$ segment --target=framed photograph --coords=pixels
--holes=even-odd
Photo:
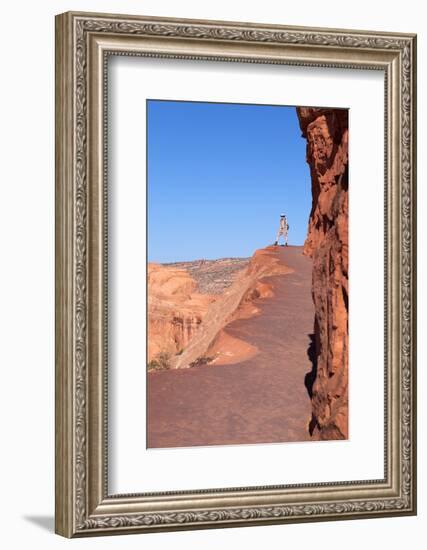
[[[341,30],[69,12],[56,17],[56,533],[69,537],[407,515],[416,514],[416,285],[415,182],[416,36],[409,34]]]

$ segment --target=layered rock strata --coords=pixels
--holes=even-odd
[[[185,269],[178,269],[157,264],[149,264],[148,269],[148,362],[152,361],[161,353],[174,356],[186,347],[198,329],[207,311],[209,304],[215,300],[214,296],[197,292],[197,283]]]

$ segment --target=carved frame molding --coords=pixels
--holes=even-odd
[[[416,509],[415,340],[416,279],[415,190],[415,100],[416,40],[415,35],[274,26],[225,22],[182,20],[69,12],[56,17],[56,387],[56,532],[67,537],[138,532],[414,514]],[[109,55],[131,55],[254,63],[279,63],[324,67],[368,68],[385,72],[385,118],[387,131],[385,149],[387,204],[386,215],[386,272],[388,276],[386,323],[387,330],[385,479],[354,482],[128,495],[108,495],[106,441],[107,437],[106,364],[104,272],[106,259],[105,243],[106,117],[106,60]]]

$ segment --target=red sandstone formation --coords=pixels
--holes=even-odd
[[[312,207],[309,220],[308,234],[303,252],[313,258],[312,291],[315,308],[314,332],[317,364],[312,392],[312,404],[314,436],[323,439],[348,439],[348,110],[299,107],[297,111],[302,132],[307,141],[307,161],[310,167],[312,184]]]
[[[196,283],[186,270],[154,264],[149,264],[148,269],[148,362],[152,361],[162,352],[174,356],[185,348],[199,327],[207,311],[209,304],[215,299],[212,295],[198,293]]]

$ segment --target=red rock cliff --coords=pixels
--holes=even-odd
[[[213,296],[198,293],[196,283],[186,270],[150,263],[148,267],[148,362],[156,359],[161,352],[166,353],[172,357],[183,350],[187,345],[199,328],[210,304],[213,300]]]
[[[303,136],[307,138],[307,161],[310,167],[312,184],[312,204],[304,253],[313,258],[312,291],[315,308],[314,333],[315,354],[314,381],[312,388],[313,436],[322,439],[346,439],[348,435],[348,110],[307,108],[296,108]]]

